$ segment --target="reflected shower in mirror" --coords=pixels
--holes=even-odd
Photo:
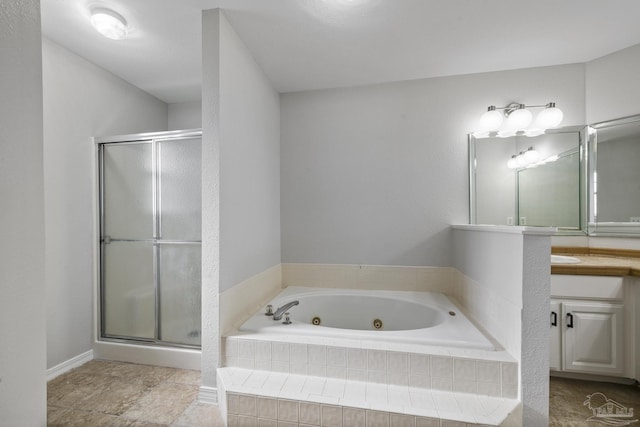
[[[555,226],[564,231],[576,233],[586,229],[586,200],[583,196],[585,178],[581,150],[583,138],[582,127],[564,127],[533,137],[520,135],[503,138],[495,137],[479,138],[469,135],[470,167],[471,222],[477,224]]]
[[[594,143],[591,148],[593,163],[591,174],[591,192],[592,208],[590,223],[590,234],[614,234],[635,235],[640,234],[640,115],[591,125],[595,131]]]

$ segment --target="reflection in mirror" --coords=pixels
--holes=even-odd
[[[531,168],[520,169],[517,173],[518,191],[518,215],[521,225],[542,226],[552,225],[561,228],[580,229],[580,185],[579,181],[580,173],[579,151],[577,148],[565,153],[560,154],[556,160]]]
[[[477,224],[555,226],[560,228],[564,231],[577,232],[586,228],[585,211],[586,202],[582,194],[585,180],[582,172],[581,145],[583,138],[580,127],[566,127],[549,131],[545,134],[533,137],[524,136],[476,138],[469,135],[470,162],[470,186],[471,222]],[[516,165],[518,155],[528,151],[536,151],[534,155]]]
[[[593,209],[591,215],[590,234],[640,234],[640,115],[592,125],[596,132],[595,144],[591,151],[595,155],[594,168],[591,178],[591,196]]]

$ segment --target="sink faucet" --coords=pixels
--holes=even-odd
[[[289,309],[294,306],[299,304],[299,300],[296,300],[289,302],[276,310],[273,315],[273,320],[278,321],[282,319],[282,315]]]

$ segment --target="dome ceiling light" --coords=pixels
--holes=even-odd
[[[126,37],[128,32],[126,20],[119,14],[110,9],[102,8],[98,8],[91,11],[91,22],[93,26],[99,33],[108,38],[114,40],[120,40]]]

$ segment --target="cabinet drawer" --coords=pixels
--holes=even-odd
[[[622,300],[624,292],[623,277],[599,276],[563,275],[551,275],[551,296],[555,298],[559,297],[564,298],[584,298],[604,300]]]

